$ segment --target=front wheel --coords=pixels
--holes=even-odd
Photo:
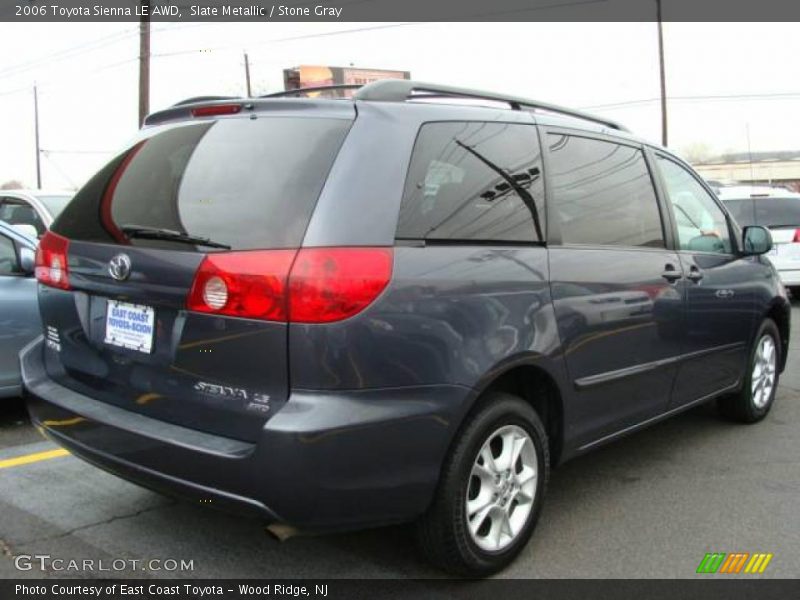
[[[451,573],[464,576],[484,576],[499,571],[514,559],[524,547],[531,535],[541,509],[550,468],[547,436],[540,419],[531,406],[518,397],[503,393],[493,393],[484,398],[479,408],[463,426],[445,463],[438,489],[431,507],[418,524],[418,538],[421,550],[433,563]]]
[[[781,356],[780,334],[776,325],[771,319],[765,319],[754,339],[754,344],[751,349],[747,372],[741,390],[735,394],[721,398],[718,402],[718,406],[723,415],[733,420],[746,423],[753,423],[761,420],[767,415],[774,401],[778,385]]]

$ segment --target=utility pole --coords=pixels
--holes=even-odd
[[[140,20],[140,30],[139,34],[140,42],[139,67],[139,108],[138,123],[140,128],[149,112],[150,80],[150,19],[148,10],[147,15],[143,15]],[[149,0],[141,0],[140,5],[149,7]]]
[[[667,148],[668,142],[667,98],[666,95],[666,81],[664,55],[663,30],[662,23],[662,0],[656,0],[657,6],[658,43],[659,49],[660,84],[661,102],[662,138],[662,145]]]
[[[33,87],[34,107],[35,131],[36,172],[37,189],[41,189],[42,185],[41,178],[41,170],[40,161],[41,155],[39,137],[39,124],[38,101],[38,91],[35,83]]]
[[[251,86],[250,73],[249,60],[248,55],[245,51],[244,56],[245,75],[246,81],[246,92],[248,98],[252,97]]]

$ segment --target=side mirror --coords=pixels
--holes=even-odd
[[[19,264],[21,272],[29,276],[34,274],[35,270],[35,253],[31,248],[25,247],[20,247],[19,254]]]
[[[773,245],[772,238],[769,230],[761,226],[748,226],[744,228],[742,239],[742,253],[747,256],[752,255],[762,255],[767,253],[772,249]]]

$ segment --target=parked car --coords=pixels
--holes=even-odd
[[[0,190],[0,220],[12,225],[22,225],[29,226],[36,230],[37,236],[41,237],[64,208],[72,197],[72,192],[33,190]]]
[[[789,345],[789,304],[774,267],[762,256],[771,249],[769,232],[758,225],[739,230],[721,203],[686,163],[612,122],[532,100],[406,81],[380,81],[360,88],[351,99],[273,97],[183,103],[149,116],[141,134],[83,187],[41,241],[36,265],[45,335],[22,352],[21,359],[32,419],[48,436],[93,464],[148,487],[261,516],[282,529],[318,532],[415,521],[421,549],[434,563],[455,574],[486,575],[506,566],[527,543],[540,514],[551,466],[704,402],[716,400],[725,416],[751,424],[769,412]]]
[[[791,289],[794,297],[800,297],[800,195],[781,188],[738,186],[734,188],[722,188],[719,196],[740,226],[760,225],[769,229],[774,245],[768,256],[777,269],[783,283]]]
[[[22,347],[41,334],[41,321],[39,315],[37,299],[37,285],[34,276],[34,257],[37,241],[4,222],[0,221],[0,398],[15,397],[21,394],[21,382],[18,356]]]

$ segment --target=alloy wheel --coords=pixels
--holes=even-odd
[[[775,383],[777,356],[775,342],[771,335],[763,335],[758,343],[753,363],[753,369],[751,379],[751,384],[752,402],[756,408],[761,409],[765,407],[769,401],[771,397]]]
[[[536,451],[530,435],[521,426],[507,425],[496,429],[484,442],[474,462],[467,491],[466,505],[467,525],[471,538],[478,547],[488,552],[500,552],[514,542],[525,527],[531,515],[537,488],[538,468]]]

